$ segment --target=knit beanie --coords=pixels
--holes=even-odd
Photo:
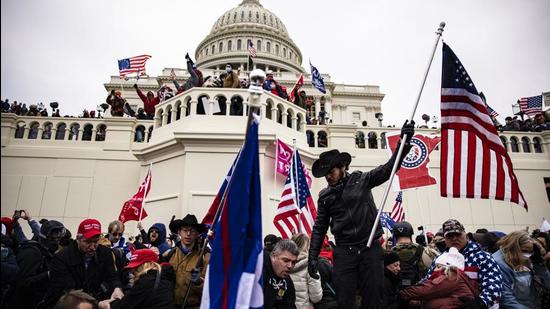
[[[399,256],[396,252],[390,251],[391,252],[387,252],[384,257],[384,265],[385,267],[398,261],[400,261],[400,257]]]

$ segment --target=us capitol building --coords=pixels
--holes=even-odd
[[[99,219],[104,227],[118,216],[124,202],[136,192],[148,169],[152,163],[152,186],[144,207],[150,215],[143,221],[146,228],[156,222],[168,223],[174,213],[178,218],[192,212],[200,219],[206,213],[243,142],[246,121],[248,89],[193,88],[155,106],[155,120],[140,120],[125,117],[75,118],[34,117],[1,114],[1,216],[12,216],[14,209],[28,209],[34,218],[60,219],[71,231],[76,231],[78,223],[87,216]],[[273,71],[275,79],[290,90],[300,75],[304,74],[304,89],[311,102],[307,110],[265,91],[261,97],[260,154],[264,235],[270,233],[278,234],[272,222],[286,177],[274,174],[275,141],[278,137],[290,145],[294,139],[308,169],[321,152],[334,148],[351,153],[353,158],[350,169],[367,171],[388,161],[384,135],[400,128],[384,128],[379,114],[384,96],[377,85],[352,85],[335,83],[329,75],[323,74],[328,93],[323,94],[311,86],[310,74],[302,66],[302,54],[281,20],[255,0],[243,0],[241,4],[220,16],[207,36],[198,45],[194,57],[204,76],[221,74],[227,62],[240,70],[240,78],[246,78],[249,72],[247,42],[251,39],[257,50],[253,68]],[[428,231],[437,231],[447,218],[457,218],[470,231],[481,227],[507,232],[518,229],[538,228],[543,217],[550,218],[550,204],[544,177],[550,177],[550,132],[505,132],[500,135],[511,157],[520,186],[530,207],[528,213],[520,206],[506,202],[475,199],[448,199],[440,197],[438,185],[403,192],[403,203],[407,219],[415,226],[424,225]],[[143,105],[132,86],[135,81],[112,76],[105,86],[106,92],[123,87],[122,94],[133,106]],[[157,91],[163,84],[173,87],[170,75],[172,68],[164,68],[159,76],[140,79],[137,83],[143,91]],[[433,176],[439,179],[439,154],[437,150],[431,153],[429,166]],[[311,190],[315,201],[318,193],[326,184],[325,179],[314,179]],[[306,124],[306,117],[315,118],[323,109],[327,118],[316,124]],[[185,69],[173,68],[181,85],[189,76]],[[373,191],[375,202],[379,205],[386,183]],[[222,96],[226,105],[225,114],[213,113]],[[208,98],[204,114],[198,112],[197,107],[201,96]],[[396,194],[390,192],[385,210],[390,211]],[[127,222],[127,232],[135,233],[135,222]],[[437,134],[437,130],[417,129],[417,133]],[[144,132],[144,139],[137,138],[137,131]],[[230,104],[241,104],[241,97],[243,106],[231,108]],[[242,114],[232,114],[239,109]]]

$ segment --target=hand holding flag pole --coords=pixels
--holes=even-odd
[[[397,153],[397,159],[394,164],[391,172],[390,177],[383,196],[381,204],[379,208],[372,228],[369,237],[367,245],[369,249],[372,244],[376,229],[379,222],[380,217],[385,205],[392,182],[398,166],[404,147],[405,143],[403,138]],[[436,33],[436,37],[432,52],[429,58],[428,64],[417,96],[415,104],[414,103],[409,119],[408,117],[406,123],[410,123],[413,119],[421,96],[435,53],[438,44],[443,32],[445,26],[445,22],[441,22],[438,28]]]

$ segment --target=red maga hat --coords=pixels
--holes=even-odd
[[[78,230],[78,234],[82,234],[84,238],[88,239],[101,234],[101,224],[98,220],[94,219],[84,219],[80,224]]]
[[[158,255],[153,250],[149,249],[138,249],[133,252],[130,259],[128,265],[124,267],[128,269],[139,267],[137,266],[139,266],[146,262],[157,262],[158,260]]]

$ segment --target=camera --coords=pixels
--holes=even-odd
[[[423,226],[419,226],[418,228],[417,226],[418,231],[423,231],[424,229],[424,227]]]

